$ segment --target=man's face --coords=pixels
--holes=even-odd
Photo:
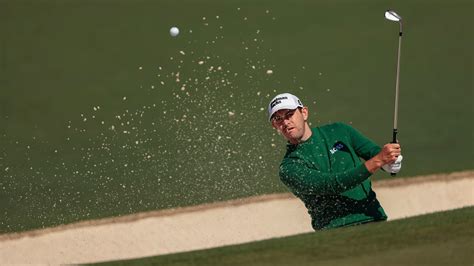
[[[287,109],[283,109],[278,111],[273,115],[271,120],[272,126],[283,134],[283,135],[290,143],[295,144],[299,143],[305,135],[305,130],[308,130],[305,126],[308,115],[308,111],[306,107],[291,110]]]

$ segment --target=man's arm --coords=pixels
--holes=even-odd
[[[379,169],[386,164],[390,164],[395,162],[397,158],[401,153],[400,145],[396,143],[394,144],[386,144],[382,149],[376,144],[351,126],[341,123],[346,129],[351,137],[351,143],[356,153],[359,156],[366,160],[365,165],[369,172],[373,173]]]
[[[303,160],[295,158],[290,158],[283,161],[280,167],[280,176],[283,183],[296,192],[322,194],[337,194],[352,188],[369,177],[371,174],[366,166],[362,164],[352,169],[336,173],[329,172],[323,172],[313,168],[309,168]]]
[[[356,129],[351,126],[346,124],[340,123],[345,129],[350,137],[351,143],[352,146],[357,155],[367,161],[377,155],[382,149],[374,142],[365,136]]]
[[[378,154],[362,164],[351,169],[336,173],[332,172],[325,172],[309,167],[303,160],[296,158],[291,158],[285,159],[280,166],[280,177],[283,183],[296,192],[322,194],[337,194],[343,192],[356,186],[369,177],[376,171],[386,164],[394,163],[400,153],[400,149],[395,147],[399,144],[386,144]]]

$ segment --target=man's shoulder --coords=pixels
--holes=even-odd
[[[326,124],[316,127],[312,128],[313,132],[318,129],[324,132],[328,132],[329,131],[346,129],[351,127],[351,126],[343,122],[335,122]]]

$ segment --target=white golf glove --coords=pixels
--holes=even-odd
[[[401,155],[399,155],[397,159],[394,163],[390,164],[387,164],[382,166],[383,170],[384,170],[389,173],[398,173],[400,170],[402,165],[401,161],[402,163],[403,156]]]

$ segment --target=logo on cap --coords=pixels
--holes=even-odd
[[[270,108],[274,108],[277,105],[281,103],[281,100],[286,99],[288,99],[288,97],[284,96],[286,97],[278,97],[273,100],[270,105],[272,107]]]

